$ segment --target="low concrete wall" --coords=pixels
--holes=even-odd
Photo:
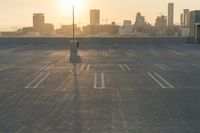
[[[188,43],[188,38],[186,37],[103,37],[99,38],[81,38],[77,39],[82,43],[87,44],[97,44],[101,43],[106,44],[114,44],[114,43],[118,44],[122,44],[126,43],[126,44],[130,43],[141,44],[168,44],[166,43],[173,44],[179,44]],[[39,37],[41,38],[0,38],[0,44],[56,44],[67,44],[73,39],[69,38],[58,38],[52,37],[54,38],[43,37]]]

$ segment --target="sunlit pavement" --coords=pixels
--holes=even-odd
[[[69,49],[68,44],[48,45],[47,44],[35,45],[33,40],[33,44],[22,45],[18,44],[4,45],[0,45],[0,132],[3,133],[196,133],[200,132],[200,52],[200,46],[189,44],[136,44],[124,42],[124,44],[111,43],[103,44],[81,44],[79,54],[83,63],[77,64],[69,64]]]

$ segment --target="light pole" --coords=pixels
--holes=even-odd
[[[73,22],[73,44],[75,41],[75,23],[74,10],[74,0],[73,1],[73,6],[72,10]]]
[[[73,22],[72,27],[72,37],[73,37],[71,42],[70,49],[70,62],[72,63],[76,63],[80,62],[80,55],[79,57],[78,52],[79,42],[75,40],[75,0],[73,0],[72,11],[72,24]]]

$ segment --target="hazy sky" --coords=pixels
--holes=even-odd
[[[175,3],[175,23],[179,23],[180,18],[180,14],[185,7],[191,10],[200,9],[200,0],[80,0],[82,4],[79,12],[76,16],[76,20],[79,25],[84,25],[89,23],[89,9],[96,8],[101,10],[101,19],[108,19],[108,22],[115,21],[120,25],[124,19],[129,19],[135,22],[135,16],[137,12],[141,12],[145,17],[147,22],[154,24],[155,22],[156,16],[160,15],[160,13],[167,15],[167,5],[170,1]],[[66,2],[71,0],[0,0],[0,28],[4,27],[21,26],[32,26],[32,14],[35,12],[40,12],[45,13],[46,21],[52,23],[58,27],[62,24],[71,24],[71,10],[69,6],[65,7],[69,8],[64,11],[63,7],[63,3],[68,3]],[[61,4],[61,1],[66,1]],[[102,23],[106,23],[103,20]]]

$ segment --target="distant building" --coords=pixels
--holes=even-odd
[[[45,17],[43,13],[34,13],[33,16],[33,27],[36,31],[41,32],[43,28],[43,26],[45,22]]]
[[[142,13],[137,13],[135,24],[136,27],[143,27],[145,24],[145,17],[140,14]]]
[[[93,36],[114,36],[119,35],[119,26],[115,25],[107,24],[105,25],[91,25],[83,26],[83,35],[88,36],[88,35]]]
[[[46,23],[43,25],[42,34],[45,35],[51,35],[49,36],[53,35],[54,31],[54,25],[50,23]]]
[[[184,27],[184,15],[185,14],[181,13],[180,18],[180,23],[181,27]]]
[[[123,26],[131,26],[132,25],[132,21],[130,20],[125,20],[124,19]]]
[[[90,12],[90,25],[100,25],[100,10],[96,9],[91,9]]]
[[[156,20],[155,27],[159,28],[160,29],[166,28],[167,26],[167,17],[163,15],[162,16],[158,16]]]
[[[14,37],[19,36],[19,32],[17,31],[4,31],[6,32],[1,32],[1,36],[6,37]]]
[[[184,27],[189,27],[190,23],[190,13],[189,9],[184,9]]]
[[[61,28],[56,30],[56,34],[58,35],[65,36],[72,36],[73,34],[73,25],[62,25]],[[75,26],[75,35],[80,35],[81,33],[81,28],[77,27],[76,23]]]
[[[196,11],[191,11],[190,14],[190,42],[196,43],[200,43],[200,10],[194,10]]]
[[[112,22],[111,25],[114,26],[116,25],[116,22]]]
[[[180,17],[181,23],[181,27],[189,27],[190,23],[190,14],[189,9],[184,9],[182,14],[181,15],[181,19]]]
[[[119,35],[122,36],[129,36],[133,35],[133,28],[131,20],[124,20],[123,23],[123,27],[122,25],[119,29]]]
[[[174,25],[174,3],[168,3],[168,25],[169,27],[173,27]]]

